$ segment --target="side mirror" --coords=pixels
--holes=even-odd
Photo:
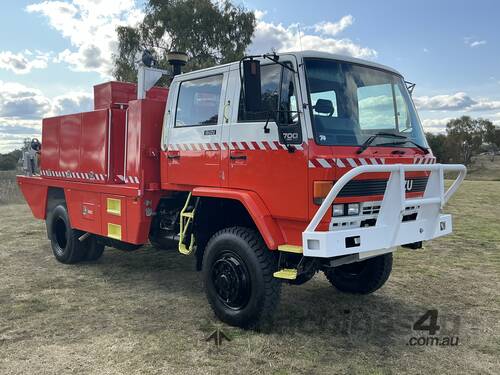
[[[327,114],[328,116],[332,116],[335,110],[332,101],[325,99],[318,99],[315,104],[313,108],[316,113]]]
[[[243,60],[243,83],[244,103],[246,112],[260,112],[262,109],[261,84],[260,61],[251,59],[252,60]]]

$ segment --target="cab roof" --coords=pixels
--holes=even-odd
[[[327,59],[335,60],[343,62],[348,62],[367,66],[388,71],[396,74],[402,76],[402,74],[396,70],[388,66],[371,61],[357,58],[345,55],[309,50],[305,50],[307,51],[281,53],[278,55],[295,55],[299,60],[308,58]]]
[[[388,66],[371,61],[357,58],[345,55],[309,50],[296,52],[287,52],[277,53],[278,56],[288,56],[293,55],[300,61],[308,58],[327,59],[358,64],[383,70],[402,76],[402,74],[396,70]],[[229,67],[231,70],[239,68],[239,61],[228,63],[212,67],[181,74],[182,78],[200,72],[206,72],[223,67]]]

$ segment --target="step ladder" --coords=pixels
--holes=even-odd
[[[180,214],[180,228],[178,249],[181,254],[188,255],[192,254],[195,247],[195,237],[192,228],[194,220],[195,214],[199,199],[197,197],[194,204],[191,204],[192,193],[189,193],[184,206]]]
[[[276,278],[288,280],[295,280],[298,274],[298,270],[295,268],[280,268],[281,260],[281,253],[280,255],[280,259],[278,267],[279,271],[274,272],[273,275]],[[303,250],[301,246],[288,245],[286,244],[278,246],[278,251],[288,253],[302,254]]]

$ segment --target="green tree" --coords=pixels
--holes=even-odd
[[[439,163],[445,163],[449,162],[450,156],[448,151],[446,141],[447,143],[447,138],[445,134],[438,134],[426,133],[426,138],[431,149],[434,155]]]
[[[450,120],[446,126],[447,137],[446,142],[446,148],[450,155],[450,159],[454,162],[460,162],[469,165],[473,155],[479,152],[481,146],[491,134],[491,130],[493,125],[489,120],[478,118],[480,119],[473,119],[468,116],[462,116],[461,118]]]
[[[167,51],[179,51],[186,52],[190,59],[185,69],[186,71],[208,67],[218,64],[239,60],[243,55],[252,38],[256,23],[254,13],[239,6],[234,5],[228,0],[221,2],[213,2],[209,0],[149,0],[146,5],[144,21],[137,27],[117,27],[118,43],[118,53],[114,57],[114,75],[116,79],[124,81],[136,81],[136,75],[135,62],[145,48],[154,51],[159,67],[164,68],[168,67],[166,56]]]
[[[20,159],[22,154],[21,150],[14,150],[9,153],[5,154],[0,154],[0,171],[14,170],[17,168],[19,160]]]

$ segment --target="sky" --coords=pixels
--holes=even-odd
[[[249,52],[254,53],[313,49],[354,56],[391,66],[403,74],[406,80],[417,83],[413,97],[426,132],[443,132],[448,120],[464,115],[487,118],[500,126],[500,34],[498,27],[500,12],[500,1],[492,0],[421,0],[417,1],[331,0],[298,1],[294,0],[232,0],[256,13],[257,25]],[[137,25],[144,15],[144,0],[17,0],[1,2],[0,18],[0,154],[20,147],[25,137],[40,136],[42,117],[92,110],[92,86],[111,79],[112,55],[117,46],[116,27],[120,25]]]

